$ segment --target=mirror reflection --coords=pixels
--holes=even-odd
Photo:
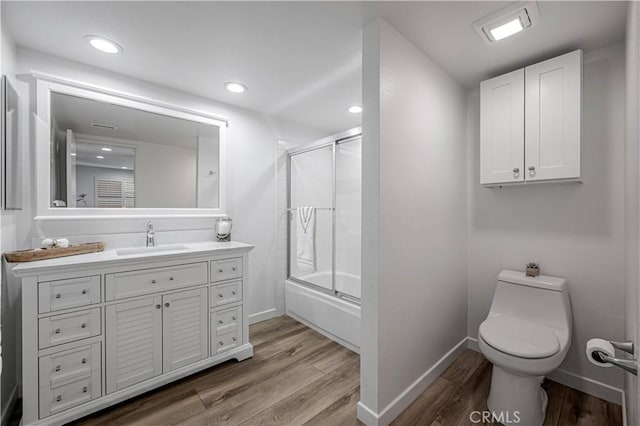
[[[58,208],[217,208],[219,204],[219,129],[215,126],[64,94],[51,93],[51,206]]]

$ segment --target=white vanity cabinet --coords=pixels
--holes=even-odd
[[[114,251],[20,264],[11,270],[22,281],[23,397],[23,424],[63,424],[180,378],[230,359],[243,360],[253,355],[253,348],[249,341],[246,302],[248,275],[248,254],[252,246],[234,242],[189,244],[186,250],[172,253],[119,256]]]
[[[582,92],[582,50],[577,50],[482,82],[480,88],[480,180],[482,185],[490,186],[519,183],[530,183],[542,181],[578,181],[581,177],[581,114]]]

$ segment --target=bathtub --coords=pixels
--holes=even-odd
[[[285,295],[286,313],[290,316],[349,349],[359,353],[361,328],[360,322],[361,314],[360,306],[340,298],[314,289],[309,286],[290,280],[285,280]],[[343,277],[345,282],[354,284],[356,280],[359,288],[359,277],[353,275],[350,277],[346,276],[337,277],[337,282],[341,282]],[[327,286],[330,286],[331,274],[326,272]],[[314,282],[321,282],[322,277],[316,275]],[[352,275],[343,273],[339,275]]]

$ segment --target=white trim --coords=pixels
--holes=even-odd
[[[357,346],[331,333],[299,316],[292,312],[286,310],[285,314],[308,327],[339,344],[355,353],[360,354],[360,348]]]
[[[249,323],[249,324],[253,324],[259,322],[271,319],[280,316],[277,312],[275,308],[271,308],[266,310],[252,314],[248,315]]]
[[[599,398],[619,405],[624,405],[624,392],[623,390],[589,378],[572,373],[562,369],[556,369],[546,376],[549,379],[582,392]],[[477,338],[467,337],[467,347],[477,352],[481,352],[479,348]]]
[[[118,219],[135,217],[156,218],[178,216],[182,218],[199,217],[216,217],[225,215],[226,201],[226,139],[227,121],[217,116],[171,104],[93,85],[33,71],[32,75],[36,78],[36,86],[37,112],[34,116],[36,139],[36,179],[37,221],[56,219],[77,220],[77,219],[114,218]],[[218,127],[219,133],[219,208],[179,208],[175,209],[161,208],[139,208],[122,210],[118,209],[76,209],[54,208],[50,207],[50,145],[49,141],[51,112],[50,103],[52,92],[70,95],[182,119]]]
[[[2,426],[6,426],[9,419],[13,411],[16,404],[18,396],[19,387],[17,383],[12,390],[9,398],[5,407],[3,407],[0,416],[0,423]]]
[[[467,346],[468,337],[465,337],[401,393],[378,414],[366,406],[360,401],[357,408],[357,418],[369,426],[387,426],[404,411],[408,407],[463,353]]]

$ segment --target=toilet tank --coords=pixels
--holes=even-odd
[[[566,279],[548,276],[528,277],[524,272],[504,270],[499,274],[498,281],[489,315],[504,315],[547,325],[557,330],[570,333],[572,320],[570,303]]]

